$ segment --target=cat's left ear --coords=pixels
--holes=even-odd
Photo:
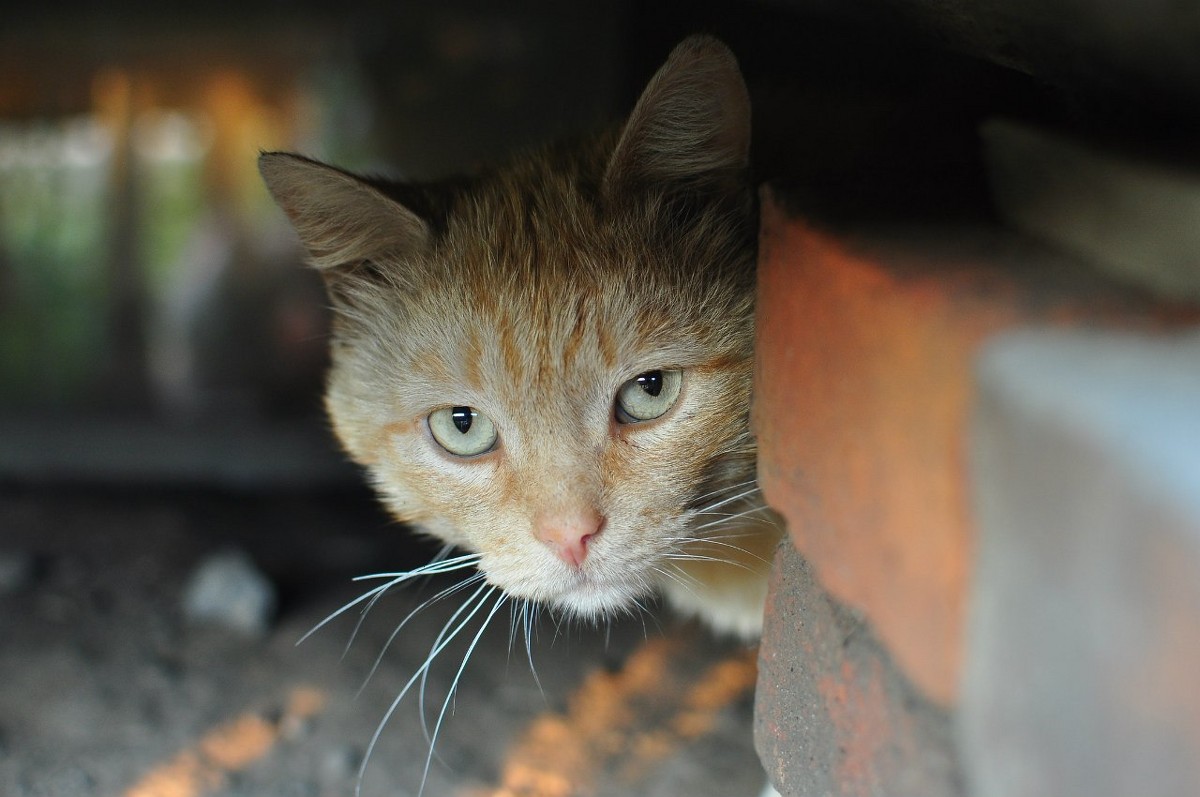
[[[431,233],[425,221],[411,210],[394,201],[358,177],[309,159],[289,153],[263,153],[258,159],[259,170],[271,194],[290,219],[317,268],[326,271],[389,254],[395,255],[415,251],[427,245]]]
[[[727,46],[712,37],[696,35],[678,44],[647,86],[626,123],[605,172],[604,187],[608,193],[641,185],[683,183],[690,186],[731,190],[743,188],[748,167],[751,113],[748,94],[736,61]]]

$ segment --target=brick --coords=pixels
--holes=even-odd
[[[981,343],[1002,330],[1029,325],[1099,325],[1151,326],[1177,322],[1191,311],[1159,306],[1043,250],[985,230],[943,230],[869,238],[835,234],[789,216],[769,194],[764,197],[759,266],[758,347],[754,418],[760,448],[759,475],[765,497],[785,517],[795,546],[808,558],[819,581],[835,598],[861,611],[898,666],[922,693],[943,706],[954,705],[960,681],[964,623],[975,536],[965,478],[966,426],[973,395],[972,366]]]
[[[1006,334],[989,345],[982,357],[972,463],[980,539],[961,706],[962,748],[973,796],[990,797],[1030,795],[1183,797],[1200,793],[1200,333],[1167,337],[1041,331]]]
[[[756,697],[756,744],[774,784],[783,797],[887,795],[891,797],[950,797],[963,793],[953,746],[949,713],[926,701],[898,671],[861,616],[834,601],[815,580],[810,567],[793,546],[783,544],[774,562],[772,593],[778,597],[769,607],[759,658],[759,681]]]

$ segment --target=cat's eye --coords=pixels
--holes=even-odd
[[[673,406],[679,395],[682,383],[682,371],[673,369],[664,369],[644,372],[623,384],[617,392],[615,407],[616,419],[621,423],[630,424],[652,420],[662,416]]]
[[[495,446],[497,439],[497,432],[491,419],[469,406],[443,407],[431,413],[428,418],[429,429],[437,443],[449,453],[462,457],[470,457],[488,452]]]

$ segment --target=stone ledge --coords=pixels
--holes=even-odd
[[[963,757],[975,797],[999,797],[1016,794],[1183,797],[1200,793],[1200,595],[1200,334],[1150,337],[1107,333],[1021,332],[1002,336],[988,345],[980,358],[978,407],[973,425],[972,470],[980,540],[972,596],[960,722]]]

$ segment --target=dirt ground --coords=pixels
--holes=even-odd
[[[358,614],[351,610],[297,646],[296,641],[325,616],[364,590],[350,576],[417,565],[433,552],[385,519],[365,494],[261,495],[195,492],[146,492],[11,488],[0,490],[0,794],[10,797],[340,797],[354,794],[362,758],[391,702],[419,667],[461,601],[450,598],[423,611],[394,639],[371,678],[367,677],[399,619],[450,580],[402,589],[378,602],[348,647]],[[510,645],[510,613],[504,608],[484,633],[447,708],[432,760],[416,695],[401,700],[380,734],[360,784],[363,797],[417,795],[428,759],[427,797],[626,797],[732,797],[758,794],[763,778],[750,740],[754,652],[663,614],[597,628],[540,621],[532,648],[534,678],[521,639]],[[265,631],[255,634],[189,619],[182,608],[186,583],[206,556],[229,549],[247,553],[277,591],[278,607]],[[430,667],[423,711],[432,730],[475,624]]]

